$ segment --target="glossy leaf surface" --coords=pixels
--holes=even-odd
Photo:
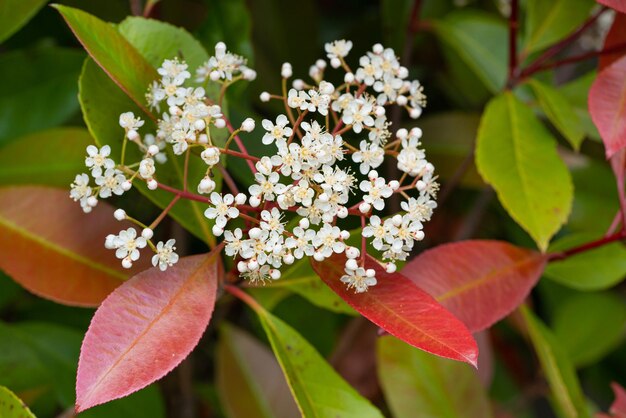
[[[571,177],[567,168],[557,153],[555,140],[538,120],[530,109],[516,98],[512,93],[506,92],[493,99],[488,105],[482,119],[478,134],[476,150],[476,161],[478,169],[484,179],[495,188],[500,201],[512,218],[530,234],[542,251],[546,250],[550,238],[557,232],[567,219],[571,209],[573,194]]]
[[[334,256],[322,262],[313,262],[314,269],[323,281],[337,294],[362,315],[389,333],[416,347],[433,354],[465,362],[477,366],[478,351],[476,343],[466,326],[438,303],[428,294],[400,273],[387,274],[380,265],[369,257],[366,262],[366,267],[375,269],[378,283],[363,293],[356,293],[339,280],[344,274],[345,257]]]
[[[550,121],[569,142],[575,150],[578,150],[585,136],[584,128],[581,120],[568,100],[560,91],[553,87],[534,79],[529,82],[535,94],[543,111]]]
[[[23,184],[55,186],[64,188],[68,188],[77,174],[87,171],[85,165],[86,147],[94,141],[86,130],[81,128],[58,128],[35,133],[22,137],[0,148],[0,185],[12,185]],[[36,148],[37,152],[31,152]]]
[[[605,145],[606,157],[609,158],[626,147],[626,56],[623,56],[602,70],[597,76],[589,92],[589,111]]]
[[[505,242],[482,240],[468,240],[439,246],[424,252],[407,264],[402,271],[404,275],[432,296],[466,325],[470,331],[475,332],[485,329],[506,316],[524,301],[541,275],[546,264],[546,256]]]
[[[5,40],[27,23],[29,19],[33,17],[46,2],[46,0],[3,0],[0,4],[0,42]]]
[[[254,308],[259,317],[277,358],[283,370],[303,417],[308,418],[334,418],[338,416],[346,418],[382,418],[383,416],[371,403],[356,392],[297,331],[283,321],[262,308],[258,306]]]
[[[79,306],[97,306],[114,289],[132,274],[139,272],[147,265],[148,260],[139,261],[131,271],[123,269],[119,260],[115,258],[114,252],[104,248],[104,239],[109,234],[131,225],[126,223],[121,224],[113,218],[113,207],[101,202],[90,214],[84,214],[78,203],[71,200],[68,191],[43,187],[25,186],[0,188],[0,251],[4,254],[0,259],[0,267],[15,280],[31,292],[60,303]]]
[[[77,392],[76,409],[81,411],[102,403],[125,396],[144,387],[165,375],[180,363],[198,343],[211,317],[215,302],[218,270],[217,258],[205,254],[183,258],[174,266],[163,273],[156,267],[141,273],[123,284],[105,300],[95,314],[82,345],[76,385]]]

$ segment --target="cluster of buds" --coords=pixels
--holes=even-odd
[[[279,100],[284,104],[285,111],[272,120],[262,119],[263,134],[260,140],[267,150],[259,157],[249,154],[239,134],[255,130],[255,121],[249,117],[236,130],[222,112],[221,99],[226,88],[238,79],[252,80],[257,76],[239,56],[229,53],[221,42],[216,45],[214,56],[196,70],[195,85],[185,61],[166,60],[158,71],[162,78],[149,87],[147,98],[150,106],[158,111],[165,107],[155,134],[142,136],[137,132],[144,122],[128,112],[120,116],[120,125],[125,129],[124,148],[127,142],[134,142],[145,155],[139,163],[124,166],[124,151],[117,166],[110,157],[110,148],[89,146],[86,163],[95,179],[96,187],[90,186],[88,174],[79,174],[72,186],[71,195],[88,212],[102,198],[129,190],[133,181],[145,181],[150,189],[162,188],[175,194],[175,200],[151,226],[145,226],[124,213],[116,212],[116,217],[133,221],[143,228],[140,235],[132,228],[108,237],[105,246],[114,249],[126,268],[139,257],[139,249],[148,246],[154,251],[153,264],[163,270],[177,261],[174,240],[152,244],[152,230],[178,198],[189,198],[210,204],[204,215],[213,222],[212,233],[222,241],[226,255],[236,258],[235,267],[240,276],[253,282],[280,279],[282,267],[305,257],[321,261],[335,254],[346,254],[345,275],[340,279],[356,292],[363,292],[376,283],[375,270],[364,268],[368,241],[376,252],[372,255],[390,273],[396,271],[396,261],[406,259],[416,242],[424,238],[423,223],[429,220],[436,205],[437,184],[433,165],[426,160],[420,141],[422,133],[419,128],[390,130],[386,109],[392,104],[405,108],[412,119],[420,116],[425,100],[420,82],[407,80],[408,70],[400,64],[393,50],[377,44],[359,60],[355,71],[345,62],[353,43],[342,40],[325,45],[330,67],[343,71],[343,83],[337,87],[325,79],[327,60],[320,59],[310,69],[310,83],[300,79],[291,80],[293,68],[287,62],[281,67],[282,94],[261,93],[261,101]],[[198,156],[206,165],[206,175],[197,181],[197,195],[190,192],[159,183],[156,166],[165,161],[164,148],[169,145],[175,155]],[[219,160],[226,155],[247,160],[254,183],[242,193]],[[348,217],[360,218],[362,230],[360,248],[349,245]],[[400,195],[402,212],[383,219],[386,202],[394,194]],[[386,179],[379,172],[390,157],[401,174],[399,179]],[[222,83],[222,93],[217,101],[207,98],[203,86],[209,82]],[[210,129],[227,129],[230,135],[224,145],[213,144]],[[219,170],[231,193],[219,193],[214,170]]]

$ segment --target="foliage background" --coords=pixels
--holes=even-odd
[[[429,105],[416,124],[424,130],[424,145],[444,184],[439,207],[427,230],[423,248],[468,238],[497,238],[525,247],[536,247],[529,235],[512,220],[474,166],[473,151],[481,114],[487,101],[503,86],[507,76],[507,27],[501,9],[504,2],[423,0],[418,25],[409,26],[413,1],[309,0],[202,0],[190,1],[164,0],[155,6],[153,17],[188,29],[210,53],[218,40],[224,40],[231,50],[248,57],[259,76],[255,82],[238,88],[228,97],[231,115],[235,123],[252,114],[269,117],[278,110],[258,101],[259,92],[280,90],[279,68],[284,59],[292,62],[295,75],[308,73],[308,66],[323,55],[323,43],[336,39],[353,39],[355,46],[351,56],[360,56],[377,41],[394,48],[425,87]],[[81,164],[85,137],[79,104],[77,80],[86,55],[56,11],[43,6],[26,25],[0,45],[0,181],[2,185],[24,183],[67,187]],[[609,381],[626,382],[626,323],[625,286],[619,283],[626,272],[626,252],[621,244],[614,244],[566,266],[550,266],[529,301],[535,313],[550,327],[576,368],[584,391],[592,403],[605,411],[613,398]],[[230,299],[219,304],[211,325],[193,354],[164,380],[136,394],[86,412],[79,416],[188,417],[252,417],[234,407],[259,394],[243,390],[247,376],[239,370],[249,362],[263,383],[276,369],[255,369],[268,361],[267,340],[255,315]],[[389,400],[380,385],[398,389],[386,380],[404,382],[425,409],[430,395],[444,397],[447,404],[462,390],[452,377],[470,371],[467,365],[451,365],[402,347],[386,362],[376,359],[377,328],[364,319],[318,306],[289,287],[256,290],[255,297],[298,331],[358,390],[389,415]],[[0,273],[0,384],[15,390],[39,417],[57,417],[73,405],[75,372],[80,344],[94,310],[61,306],[29,294],[8,277]],[[618,207],[615,182],[587,108],[587,92],[594,77],[595,59],[540,73],[537,79],[561,92],[578,118],[564,129],[548,124],[551,133],[559,142],[559,152],[571,174],[575,190],[573,206],[567,225],[557,236],[552,249],[565,248],[605,233]],[[531,347],[519,331],[520,315],[514,315],[481,335],[481,376],[499,417],[553,417],[548,386]],[[119,22],[132,13],[132,1],[71,0],[59,2],[88,11],[106,21]],[[572,13],[550,22],[558,38],[575,28],[560,28],[589,15],[593,2],[577,1]],[[529,85],[522,85],[515,92],[543,120],[551,119]],[[603,40],[595,31],[571,47],[570,53],[584,52]],[[125,197],[119,205],[155,214],[159,211],[144,201]],[[188,254],[204,250],[200,242],[191,238],[182,246]],[[526,2],[522,2],[522,37],[527,29]],[[173,221],[168,226],[174,235],[184,237],[183,230]],[[465,416],[461,406],[445,416]],[[393,363],[399,359],[411,359],[394,370]],[[292,406],[287,399],[281,407],[288,412]],[[286,394],[286,387],[278,387],[275,392]],[[584,136],[579,153],[574,149]],[[396,118],[400,125],[414,125]]]

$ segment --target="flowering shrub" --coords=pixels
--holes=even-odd
[[[282,65],[283,95],[261,94],[261,101],[279,100],[285,104],[285,114],[279,114],[274,122],[266,118],[261,123],[265,132],[261,141],[268,149],[261,158],[249,155],[239,134],[254,131],[256,122],[248,117],[237,130],[223,114],[221,101],[228,87],[238,80],[255,80],[256,72],[245,65],[245,59],[227,51],[223,41],[215,45],[215,54],[195,70],[195,83],[202,85],[211,81],[221,83],[220,98],[217,103],[206,97],[205,89],[189,82],[192,76],[186,63],[177,59],[165,60],[157,71],[161,78],[150,86],[146,96],[150,108],[160,113],[163,106],[167,110],[157,122],[157,133],[138,134],[145,122],[129,111],[120,115],[119,124],[125,131],[119,166],[110,157],[111,147],[88,146],[85,162],[97,186],[91,187],[86,173],[77,174],[70,195],[88,213],[103,198],[119,195],[131,189],[133,180],[145,181],[148,189],[162,188],[175,194],[172,206],[181,197],[204,202],[208,193],[211,206],[204,212],[205,217],[213,221],[212,232],[217,237],[224,235],[225,253],[236,259],[238,272],[252,283],[281,278],[280,268],[306,256],[320,262],[334,254],[346,254],[345,273],[340,279],[359,294],[377,283],[374,269],[365,267],[367,237],[386,263],[381,263],[389,274],[396,271],[396,260],[405,261],[415,242],[424,239],[423,224],[431,218],[438,189],[433,165],[426,160],[420,141],[422,133],[419,128],[399,129],[392,136],[385,106],[397,105],[405,107],[413,119],[419,117],[426,100],[419,82],[406,80],[409,71],[401,65],[393,50],[377,44],[359,60],[359,66],[354,72],[345,61],[352,47],[352,41],[339,40],[325,45],[332,68],[342,68],[344,83],[336,88],[323,78],[327,63],[321,58],[310,69],[313,86],[297,78],[287,93],[285,85],[293,73],[289,62]],[[126,269],[139,258],[139,250],[149,246],[154,253],[152,264],[164,270],[178,261],[174,239],[152,243],[153,231],[167,210],[148,226],[127,215],[122,208],[113,213],[117,220],[129,220],[142,228],[140,235],[133,227],[106,237],[105,247],[114,250]],[[174,155],[202,159],[207,166],[205,176],[197,182],[197,195],[157,182],[157,165],[167,162],[166,145],[171,144]],[[218,194],[214,177],[229,176],[219,161],[222,155],[248,160],[255,183],[242,194],[231,180],[232,193]],[[352,215],[361,218],[363,240],[360,249],[344,244],[351,233],[337,221]],[[403,212],[382,220],[376,213],[385,210],[385,200],[399,192],[406,200],[400,203]],[[388,181],[375,170],[385,162],[385,156],[396,158],[401,178]],[[143,156],[142,161],[126,163],[125,153],[127,142],[135,142]],[[228,129],[229,137],[221,147],[211,137],[211,128]],[[227,227],[227,223],[238,219],[246,220],[246,227]],[[359,165],[360,178],[344,160],[349,158]],[[241,151],[230,150],[229,145],[235,142]],[[356,135],[353,146],[348,139],[351,133]],[[287,222],[294,226],[290,229],[285,228]],[[186,162],[184,176],[188,175]]]
[[[79,9],[62,4],[43,9],[42,0],[7,0],[0,4],[0,72],[8,82],[0,98],[0,416],[39,416],[177,417],[212,416],[229,418],[508,417],[620,418],[625,416],[626,316],[623,289],[626,229],[626,109],[626,7],[615,0],[540,0],[484,2],[393,1],[347,3],[220,0],[178,2],[129,0],[130,13],[118,4],[84,0]]]

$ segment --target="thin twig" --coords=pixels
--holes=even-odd
[[[584,32],[593,25],[598,18],[607,10],[607,7],[603,6],[574,32],[559,42],[558,42],[548,49],[527,67],[520,73],[520,79],[535,72],[536,68],[540,67],[551,58],[556,55],[572,43]]]
[[[511,0],[511,11],[509,19],[509,54],[508,77],[508,84],[510,87],[516,78],[517,68],[517,38],[519,5],[517,0]]]

